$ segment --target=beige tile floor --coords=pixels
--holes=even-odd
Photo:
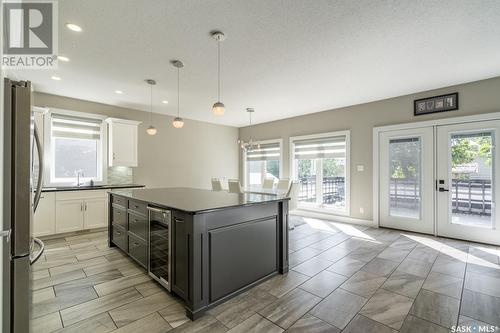
[[[304,223],[290,232],[290,273],[279,275],[211,310],[202,318],[194,322],[188,320],[178,299],[166,292],[150,279],[146,273],[118,250],[107,247],[106,232],[101,231],[48,240],[46,254],[33,268],[32,281],[33,295],[31,316],[33,332],[176,332],[397,332],[449,332],[454,325],[465,325],[473,328],[482,325],[491,326],[489,332],[500,326],[500,247],[491,246],[385,229],[377,229],[306,218],[292,217]]]

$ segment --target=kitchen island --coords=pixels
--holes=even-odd
[[[159,188],[157,189],[134,189],[114,190],[109,192],[109,245],[119,247],[153,275],[159,261],[168,269],[158,281],[167,288],[184,300],[188,317],[193,320],[201,316],[207,310],[229,299],[277,274],[282,274],[288,272],[288,197],[247,193],[241,194],[189,188]],[[162,238],[155,237],[160,223],[168,224]],[[157,213],[162,211],[164,222],[158,222]],[[161,252],[161,259],[156,255]]]

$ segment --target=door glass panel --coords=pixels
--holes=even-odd
[[[450,137],[450,160],[451,160],[449,173],[450,195],[451,202],[450,209],[452,223],[478,227],[492,228],[492,193],[494,156],[492,148],[492,142],[494,142],[494,133],[490,131],[482,131],[465,134],[452,134]]]
[[[389,204],[389,215],[391,216],[416,219],[420,219],[421,205],[421,140],[419,136],[411,138],[391,139],[389,142],[389,170],[390,174],[389,181],[389,193],[390,197]]]
[[[316,203],[316,159],[295,159],[296,169],[298,173],[298,177],[300,188],[298,199],[299,202],[304,203]]]

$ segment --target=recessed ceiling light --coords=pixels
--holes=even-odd
[[[115,90],[115,93],[118,94],[123,94],[123,91],[119,90]]]
[[[164,104],[168,104],[168,101],[167,100],[163,100],[162,103]]]
[[[65,62],[69,62],[71,60],[67,57],[63,56],[59,56],[56,58],[59,58],[57,59]]]
[[[61,80],[61,77],[55,76],[50,77],[54,80],[59,81]]]
[[[75,24],[70,23],[66,23],[66,27],[71,30],[77,32],[81,32],[82,30],[83,29],[79,26]]]

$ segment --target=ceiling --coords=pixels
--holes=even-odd
[[[154,90],[154,112],[175,115],[177,111],[177,71],[169,62],[173,59],[181,59],[186,65],[181,71],[181,117],[234,126],[249,125],[245,107],[255,107],[254,124],[397,96],[496,76],[500,76],[500,1],[453,1],[439,0],[435,1],[283,0],[174,0],[59,0],[59,54],[71,58],[69,63],[60,62],[57,70],[23,70],[10,74],[20,79],[32,80],[37,91],[143,110],[149,109],[149,89],[142,79],[153,77],[158,83]],[[211,30],[222,30],[228,38],[221,44],[222,64],[222,85],[221,100],[226,106],[226,114],[219,118],[211,114],[211,106],[216,100],[216,42],[210,36]],[[69,22],[80,25],[84,30],[79,33],[68,30],[64,24]],[[52,74],[61,77],[61,81],[51,80]],[[115,90],[124,91],[120,96]]]

